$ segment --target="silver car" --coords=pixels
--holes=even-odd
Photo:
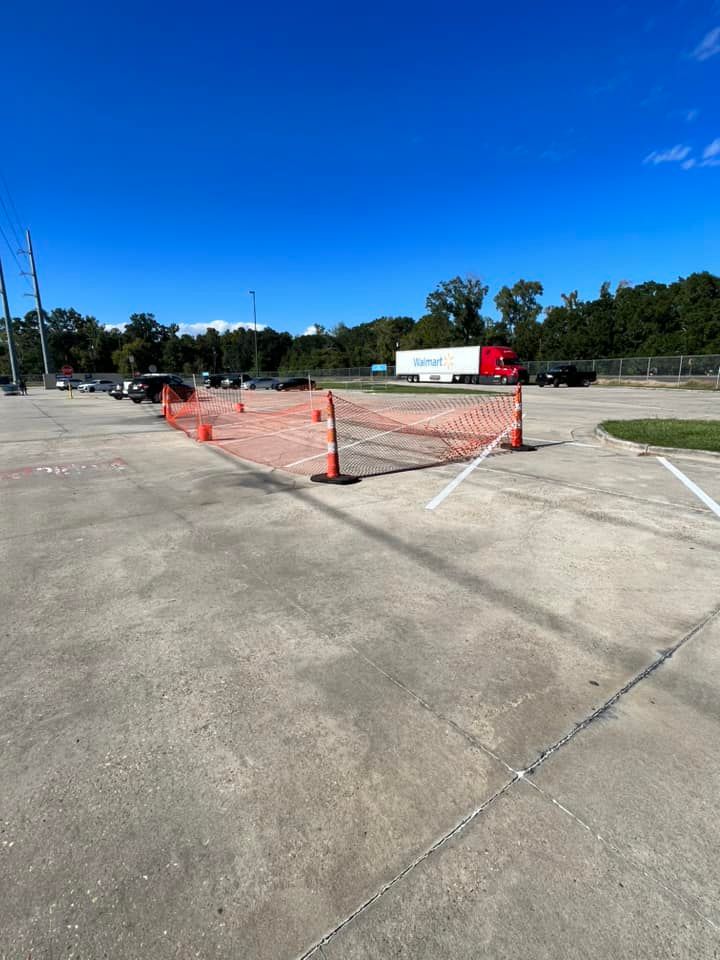
[[[87,393],[100,392],[109,393],[114,385],[114,381],[102,379],[101,379],[84,382],[78,387],[78,390]]]
[[[255,378],[249,380],[243,384],[243,389],[251,390],[262,389],[274,389],[278,382],[278,378],[271,378]]]

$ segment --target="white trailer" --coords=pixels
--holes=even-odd
[[[528,382],[528,372],[511,348],[494,345],[490,346],[444,347],[428,349],[396,351],[396,376],[412,382],[469,383],[491,383],[508,384]]]
[[[396,355],[396,376],[403,377],[415,382],[458,382],[460,377],[478,376],[480,369],[480,346],[446,347],[442,348],[398,351]]]

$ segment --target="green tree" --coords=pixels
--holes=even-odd
[[[168,329],[157,321],[154,314],[150,313],[134,313],[130,317],[125,329],[125,335],[128,340],[141,340],[148,344],[160,344],[166,337]]]
[[[720,278],[705,271],[691,275],[686,279],[680,279],[677,283],[672,285],[673,303],[682,337],[681,353],[720,353]]]
[[[178,335],[179,327],[175,325],[168,326],[168,333],[162,348],[161,363],[162,370],[165,372],[177,372],[182,370],[184,359],[182,345]]]
[[[329,370],[343,368],[348,366],[347,356],[343,353],[335,337],[325,333],[299,336],[294,338],[291,345],[280,362],[279,367],[284,370],[300,372],[325,369]]]
[[[538,354],[541,335],[541,325],[537,322],[542,310],[538,299],[544,292],[542,284],[538,281],[528,281],[520,279],[511,287],[503,286],[495,297],[494,301],[501,316],[501,320],[512,339],[512,344],[519,355],[526,359],[534,359]]]
[[[431,316],[444,320],[450,325],[452,341],[442,344],[432,344],[432,346],[450,345],[454,343],[468,344],[481,342],[483,334],[484,322],[481,312],[483,302],[489,288],[476,278],[456,276],[452,279],[441,283],[426,299],[426,309]]]
[[[454,328],[448,316],[437,313],[430,313],[421,317],[402,343],[402,348],[413,349],[426,349],[453,345],[456,341]]]
[[[125,343],[118,349],[113,352],[112,357],[116,370],[125,375],[131,375],[135,373],[146,373],[151,365],[158,365],[161,359],[159,346],[150,344],[138,338]],[[134,359],[131,363],[130,359],[131,355]]]
[[[13,323],[13,331],[19,366],[24,374],[39,374],[43,372],[43,363],[36,311],[32,310],[27,312],[23,318],[14,318]]]
[[[483,341],[485,345],[493,345],[506,346],[512,342],[512,335],[508,326],[504,320],[494,320],[489,317],[484,318],[485,325]]]

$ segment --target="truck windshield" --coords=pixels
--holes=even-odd
[[[515,366],[519,365],[520,362],[517,357],[506,356],[499,359],[499,366],[507,366],[505,367]]]

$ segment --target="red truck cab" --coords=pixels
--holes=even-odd
[[[480,368],[480,373],[483,378],[490,378],[503,384],[512,383],[528,383],[529,377],[527,369],[523,366],[516,353],[508,347],[496,346],[481,347]]]

